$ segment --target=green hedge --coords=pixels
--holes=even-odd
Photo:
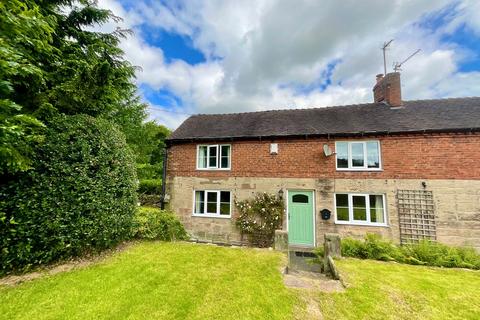
[[[134,222],[132,230],[132,237],[143,239],[170,241],[175,240],[186,240],[188,237],[186,232],[183,226],[176,216],[172,212],[151,207],[139,207],[136,212],[134,219]]]
[[[138,178],[141,179],[152,179],[156,177],[161,177],[162,171],[162,163],[153,164],[145,163],[141,163],[136,165]]]
[[[440,243],[424,240],[417,244],[413,244],[398,246],[389,241],[383,240],[378,235],[372,234],[367,234],[364,241],[350,238],[342,239],[341,246],[341,251],[343,256],[365,259],[370,259],[386,261],[395,261],[401,263],[442,267],[455,267],[475,269],[480,269],[480,254],[475,251],[475,249],[467,247],[452,247]],[[323,247],[317,251],[317,255],[323,255]]]
[[[33,265],[43,264],[81,254],[86,251],[99,250],[109,247],[130,236],[133,216],[137,201],[137,182],[134,159],[126,144],[124,135],[110,122],[84,115],[61,116],[47,125],[44,143],[36,149],[33,159],[34,169],[14,177],[9,181],[0,185],[0,274],[14,269],[21,270],[29,269]]]
[[[155,194],[160,195],[162,190],[162,180],[160,179],[141,179],[139,185],[139,193],[144,194]]]
[[[142,206],[156,207],[160,207],[161,205],[161,195],[153,194],[154,195],[148,194],[139,194],[139,201]]]

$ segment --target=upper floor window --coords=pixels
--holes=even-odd
[[[226,170],[230,169],[231,161],[231,145],[199,145],[197,148],[197,169],[209,169],[213,170],[217,169]]]
[[[381,166],[380,147],[379,141],[374,140],[372,141],[340,141],[336,142],[336,164],[337,170],[380,170]]]

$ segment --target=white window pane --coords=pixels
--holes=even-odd
[[[348,207],[348,194],[336,194],[336,206],[339,207]]]
[[[369,196],[370,204],[370,210],[371,222],[378,223],[384,223],[384,215],[383,196],[381,195],[371,195]]]
[[[200,214],[206,213],[204,211],[204,195],[205,195],[204,191],[196,191],[195,194],[195,207],[194,212]]]
[[[337,207],[336,210],[337,216],[337,220],[340,221],[349,221],[349,211],[348,207],[344,208],[345,207]]]
[[[221,191],[220,194],[220,201],[224,203],[230,203],[230,192],[228,191]]]
[[[229,168],[230,166],[230,146],[228,145],[224,145],[222,146],[221,147],[221,152],[220,167],[223,168]]]
[[[348,168],[348,142],[337,142],[336,145],[336,150],[337,167],[340,168]]]
[[[355,167],[364,167],[364,144],[362,143],[351,143],[351,150],[352,166]]]
[[[206,198],[207,204],[207,209],[206,213],[217,213],[217,192],[206,192],[207,194],[207,200]]]
[[[197,162],[198,160],[198,168],[206,168],[207,166],[207,146],[200,146],[198,150],[198,157]]]
[[[337,220],[340,221],[349,221],[348,194],[337,194],[335,195],[336,201],[336,208]]]
[[[217,156],[218,150],[217,146],[211,146],[210,145],[209,150],[208,167],[211,167],[216,168],[217,166]]]
[[[223,215],[230,215],[230,192],[226,191],[221,191],[220,194],[220,214]]]
[[[367,162],[368,168],[380,168],[379,149],[379,145],[377,141],[370,141],[366,143],[367,149]]]
[[[356,195],[352,196],[353,216],[353,220],[362,221],[367,221],[367,220],[366,200],[365,196],[354,196]]]

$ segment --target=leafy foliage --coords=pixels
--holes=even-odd
[[[129,237],[132,219],[137,201],[136,194],[137,185],[133,156],[126,145],[124,135],[110,122],[85,115],[61,116],[50,122],[44,132],[45,142],[35,150],[32,160],[35,164],[34,169],[24,172],[5,184],[0,185],[0,272],[6,272],[13,269],[27,269],[31,266],[46,263],[80,254],[86,251],[107,248]]]
[[[139,179],[144,179],[148,180],[149,179],[153,179],[161,177],[162,165],[160,162],[155,164],[145,163],[137,163],[137,174]]]
[[[152,206],[156,206],[160,205],[161,201],[162,181],[161,179],[141,179],[138,190],[140,203],[143,205]]]
[[[44,1],[24,0],[0,1],[0,164],[2,164],[2,174],[11,174],[31,168],[31,142],[42,140],[38,133],[43,125],[35,118],[47,109],[50,115],[61,114],[86,114],[107,119],[117,124],[126,135],[128,144],[137,152],[136,140],[144,128],[143,122],[146,118],[145,105],[141,103],[137,95],[137,89],[133,81],[135,69],[124,57],[118,45],[121,39],[129,35],[129,31],[118,29],[110,33],[94,32],[92,26],[120,19],[110,11],[98,8],[95,0],[48,0]]]
[[[442,267],[456,267],[474,269],[480,269],[480,254],[472,248],[468,247],[452,247],[439,243],[427,241],[423,241],[418,244],[405,246],[401,247],[401,251],[404,257],[404,262],[411,264],[418,264]]]
[[[144,239],[169,241],[176,240],[185,240],[189,238],[183,226],[174,213],[156,208],[150,207],[139,207],[136,212],[134,218],[134,222],[132,232],[134,237]]]
[[[160,179],[142,179],[141,181],[140,179],[139,189],[139,193],[150,194],[160,194],[162,189],[162,180]]]
[[[170,135],[171,131],[167,128],[152,121],[144,123],[142,130],[140,130],[136,136],[131,139],[134,146],[137,157],[137,163],[155,165],[157,171],[154,176],[146,176],[143,178],[151,178],[161,176],[161,171],[162,167],[156,164],[161,164],[163,157],[163,150],[165,146],[165,139]]]
[[[38,56],[47,56],[53,54],[53,49],[49,44],[52,38],[53,28],[49,25],[50,20],[42,18],[37,6],[29,6],[25,1],[12,0],[0,2],[0,169],[0,174],[5,175],[27,170],[31,168],[31,151],[30,143],[41,141],[42,137],[38,132],[44,125],[32,116],[23,113],[20,101],[25,94],[24,90],[16,91],[18,83],[25,83],[31,91],[35,91],[44,84],[44,72],[33,59]],[[46,102],[39,100],[32,100],[39,107]]]
[[[387,261],[393,261],[410,264],[419,265],[425,265],[441,267],[455,267],[475,269],[480,269],[480,255],[473,248],[463,247],[452,247],[439,243],[425,240],[415,244],[411,244],[402,246],[398,246],[389,241],[383,240],[377,235],[373,234],[367,234],[364,241],[348,238],[342,239],[341,248],[343,256]]]
[[[160,204],[161,200],[161,181],[163,169],[164,150],[165,146],[165,140],[170,133],[170,130],[163,126],[152,122],[145,123],[141,132],[137,137],[135,142],[137,158],[137,173],[140,180],[139,197],[141,204],[155,206]]]
[[[275,230],[282,226],[282,217],[284,213],[284,205],[282,200],[275,195],[264,193],[257,193],[253,199],[249,199],[242,201],[235,201],[235,204],[240,214],[236,220],[236,225],[242,232],[248,235],[252,243],[261,247],[267,247],[272,245],[274,237]]]

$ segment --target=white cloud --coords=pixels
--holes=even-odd
[[[149,111],[149,115],[148,120],[153,120],[159,123],[164,125],[168,128],[173,129],[177,128],[184,120],[188,118],[189,114],[178,111],[164,110],[163,107],[152,105]]]
[[[380,47],[385,40],[396,38],[388,53],[389,69],[394,61],[400,61],[419,47],[423,50],[405,65],[402,72],[403,94],[405,99],[429,98],[480,94],[475,83],[479,78],[478,72],[458,73],[458,65],[471,54],[457,45],[445,44],[441,39],[442,35],[464,25],[480,35],[480,5],[478,1],[464,0],[453,11],[452,1],[443,0],[421,1],[356,1],[352,0],[336,1],[271,1],[202,1],[132,2],[127,11],[115,0],[101,0],[100,5],[111,9],[116,14],[125,18],[125,25],[136,30],[135,35],[121,43],[128,59],[143,69],[138,75],[138,84],[146,84],[155,89],[168,89],[183,100],[181,111],[189,113],[232,112],[278,108],[292,108],[368,102],[372,100],[372,88],[376,74],[384,71]],[[165,61],[162,49],[146,43],[137,27],[141,23],[188,36],[192,39],[194,46],[207,57],[207,62],[191,65],[181,60]],[[430,30],[415,22],[448,5],[451,10],[449,23],[435,30]],[[331,77],[332,83],[326,89],[294,90],[300,87],[318,83],[328,64],[337,61]],[[157,113],[155,117],[162,117],[173,126],[182,118],[177,114]]]

